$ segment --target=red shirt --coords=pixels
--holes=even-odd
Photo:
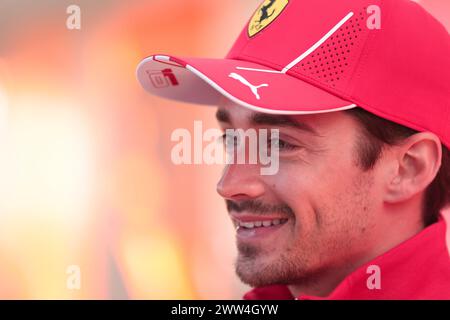
[[[450,255],[446,239],[447,227],[444,219],[440,219],[437,223],[432,224],[410,239],[405,241],[397,246],[360,267],[349,275],[326,298],[301,295],[296,299],[301,300],[319,300],[362,299],[450,299]],[[272,300],[285,300],[294,299],[286,285],[274,285],[254,289],[244,295],[244,299],[249,300],[267,299]],[[380,267],[380,289],[368,288],[367,281],[372,273],[367,271],[372,264]]]

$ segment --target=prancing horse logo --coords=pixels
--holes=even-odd
[[[283,10],[289,2],[288,0],[265,0],[257,10],[250,22],[248,28],[248,34],[251,38],[253,36],[265,28],[278,17]]]
[[[229,77],[235,79],[239,81],[243,84],[249,87],[252,93],[255,95],[256,99],[260,100],[260,96],[258,93],[258,89],[262,87],[266,87],[270,86],[268,84],[264,84],[258,85],[257,86],[253,85],[247,80],[242,76],[234,72],[229,74]]]
[[[268,19],[269,18],[274,14],[275,10],[275,9],[272,10],[270,14],[268,14],[268,9],[273,6],[273,5],[276,0],[269,0],[270,2],[266,5],[263,4],[263,5],[260,10],[261,11],[261,15],[257,26],[260,26],[264,20]]]

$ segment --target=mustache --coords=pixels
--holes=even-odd
[[[257,200],[250,200],[239,202],[235,202],[231,200],[226,200],[226,205],[228,212],[234,211],[237,212],[247,211],[249,212],[261,214],[268,214],[276,212],[282,213],[290,216],[294,216],[294,212],[288,205],[284,204],[270,205],[272,204],[266,204],[261,201]]]

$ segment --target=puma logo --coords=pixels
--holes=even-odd
[[[267,84],[263,84],[255,86],[248,82],[245,78],[238,74],[233,72],[229,74],[229,77],[235,79],[239,81],[243,84],[249,87],[252,93],[255,95],[256,99],[260,100],[260,96],[258,93],[258,89],[262,87],[266,87],[270,86]]]

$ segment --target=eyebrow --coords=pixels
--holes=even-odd
[[[276,115],[261,113],[253,113],[250,117],[250,123],[254,125],[278,126],[285,127],[291,127],[299,130],[304,131],[317,136],[320,136],[318,132],[312,127],[305,123],[300,122],[296,120],[290,116],[286,115]],[[230,113],[226,110],[222,109],[218,109],[216,113],[216,117],[217,121],[230,124],[232,123]]]
[[[218,121],[220,122],[227,123],[231,124],[231,121],[229,112],[223,109],[218,109],[215,115],[217,120]]]

